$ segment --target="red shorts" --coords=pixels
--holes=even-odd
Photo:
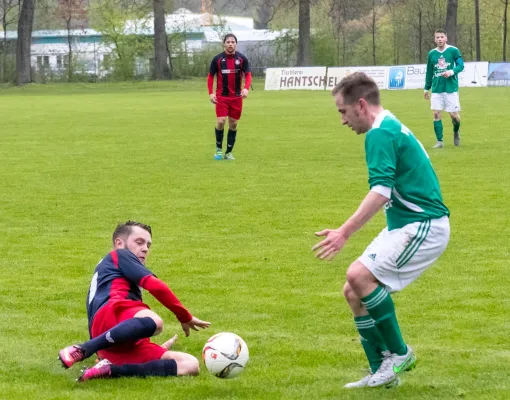
[[[228,116],[236,120],[240,119],[242,111],[243,101],[242,97],[233,97],[217,96],[216,113],[217,117],[226,117]]]
[[[159,360],[167,350],[160,346],[150,341],[150,338],[145,338],[134,342],[129,342],[118,344],[104,350],[98,352],[99,357],[107,359],[114,364],[118,365],[136,363],[143,363],[155,360]],[[136,313],[142,310],[150,309],[149,306],[139,301],[125,300],[118,300],[109,302],[98,311],[93,320],[91,331],[92,338],[96,337],[107,331],[119,323],[123,321],[134,317]]]

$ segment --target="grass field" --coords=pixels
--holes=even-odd
[[[447,251],[423,277],[394,298],[404,336],[418,354],[418,368],[404,376],[402,385],[393,390],[344,391],[344,383],[360,378],[366,364],[348,308],[340,292],[347,268],[385,224],[380,214],[353,238],[332,263],[316,261],[310,248],[317,242],[314,231],[340,225],[355,209],[368,190],[363,140],[341,124],[328,92],[265,92],[259,80],[246,103],[232,162],[214,161],[214,116],[203,81],[184,82],[70,86],[63,85],[0,89],[0,173],[3,188],[0,192],[1,261],[0,296],[0,399],[361,399],[403,399],[510,399],[509,362],[510,302],[508,292],[510,166],[510,124],[508,116],[510,88],[462,89],[462,147],[454,148],[449,122],[445,124],[446,148],[428,151],[441,182],[445,201],[451,212],[452,237]],[[187,339],[181,334],[176,348],[199,357],[206,338],[220,331],[233,331],[245,338],[252,357],[245,373],[236,380],[219,380],[204,371],[197,378],[105,380],[76,384],[79,367],[64,371],[57,360],[58,349],[87,339],[85,299],[95,263],[110,249],[110,236],[116,224],[131,218],[153,225],[153,251],[147,265],[166,282],[195,316],[213,322],[208,331],[195,332]],[[404,121],[428,149],[435,143],[430,112],[421,91],[383,92],[383,104]],[[146,293],[145,300],[167,321],[164,333],[155,339],[159,344],[181,329],[174,317]]]

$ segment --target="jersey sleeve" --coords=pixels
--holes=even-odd
[[[209,73],[211,75],[214,77],[218,72],[217,57],[214,57],[211,62]]]
[[[368,170],[369,179],[368,180],[370,189],[380,185],[392,189],[395,181],[396,165],[397,159],[394,140],[392,136],[388,132],[383,129],[376,128],[370,131],[367,135],[365,142],[366,159]]]
[[[242,55],[243,62],[242,66],[242,70],[245,74],[247,73],[251,73],[251,67],[248,59],[246,56]]]
[[[430,90],[432,86],[433,70],[433,66],[432,66],[430,54],[429,54],[427,58],[426,74],[424,90],[426,91]]]
[[[455,48],[455,50],[453,54],[453,58],[455,63],[453,70],[456,75],[464,70],[464,63],[460,50],[457,48]]]
[[[143,265],[133,253],[126,249],[120,249],[116,251],[118,259],[118,267],[123,275],[130,281],[138,285],[142,279],[148,276],[155,276],[152,272]]]

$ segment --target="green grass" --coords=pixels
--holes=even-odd
[[[419,357],[418,369],[404,376],[402,386],[393,390],[344,391],[343,384],[360,377],[365,361],[348,308],[340,293],[347,267],[385,224],[381,214],[357,234],[331,264],[313,258],[314,232],[322,228],[339,226],[355,209],[368,190],[362,137],[343,127],[328,92],[263,92],[263,82],[256,81],[240,122],[234,162],[214,161],[214,115],[203,81],[101,85],[51,85],[0,90],[0,174],[3,184],[0,193],[1,270],[0,291],[0,399],[271,399],[380,398],[395,399],[510,398],[508,334],[510,302],[508,292],[510,167],[510,124],[508,118],[509,88],[462,89],[462,146],[454,149],[448,121],[445,125],[446,149],[429,152],[441,182],[445,201],[451,211],[452,237],[447,251],[423,277],[394,298],[403,332]],[[147,265],[172,288],[194,315],[212,322],[211,329],[180,338],[176,349],[199,356],[207,337],[224,330],[239,333],[249,344],[251,359],[245,374],[234,380],[220,380],[203,372],[199,377],[172,379],[125,379],[75,384],[79,367],[64,371],[56,360],[59,348],[87,339],[85,299],[94,266],[110,247],[109,239],[116,223],[133,218],[153,225],[153,251]],[[430,110],[420,91],[383,92],[383,104],[398,116],[429,149],[434,142]],[[164,333],[155,339],[159,343],[180,330],[175,318],[147,294],[144,299],[167,321]]]

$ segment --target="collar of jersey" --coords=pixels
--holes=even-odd
[[[374,121],[373,126],[372,124],[372,129],[377,128],[379,128],[381,124],[385,117],[390,116],[392,115],[390,111],[386,110],[384,110],[379,113]]]

